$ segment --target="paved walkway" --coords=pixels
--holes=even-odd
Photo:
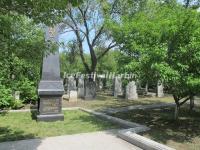
[[[140,110],[151,109],[163,108],[168,107],[173,107],[176,105],[173,103],[159,103],[159,104],[143,105],[136,105],[124,107],[116,108],[109,108],[102,110],[104,112],[110,114],[121,112],[126,112],[128,111],[142,109]]]
[[[10,142],[6,142],[0,143],[0,150],[142,150],[135,146],[115,136],[114,132],[104,131],[102,132],[85,133],[81,134],[69,135],[64,136],[52,137],[44,139],[37,139],[25,140]]]

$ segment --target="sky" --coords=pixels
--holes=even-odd
[[[62,42],[66,44],[68,42],[74,39],[76,39],[76,38],[73,32],[71,32],[73,31],[62,34],[59,35],[59,42]],[[85,40],[83,44],[83,48],[84,48],[86,52],[89,52],[89,49],[87,44],[86,41]],[[60,47],[59,51],[63,51],[63,48]]]

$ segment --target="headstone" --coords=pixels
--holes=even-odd
[[[69,93],[69,102],[76,102],[78,99],[77,91],[75,90],[71,90]]]
[[[84,78],[82,77],[81,76],[78,80],[78,98],[84,98]]]
[[[20,98],[20,91],[15,91],[14,96],[15,100],[19,100]]]
[[[100,78],[98,82],[98,89],[101,90],[103,89],[103,82],[101,78]]]
[[[126,99],[130,100],[134,100],[138,99],[137,88],[136,83],[133,81],[129,83],[126,87]]]
[[[159,98],[164,97],[164,87],[162,82],[160,81],[158,81],[157,86],[157,97],[161,97]]]
[[[74,77],[70,76],[68,79],[68,91],[70,92],[71,90],[75,91],[73,90],[77,90],[76,83],[76,79],[75,81]]]
[[[85,83],[85,86],[84,99],[89,100],[95,99],[96,95],[96,83],[93,81],[89,81],[88,79]]]
[[[42,72],[42,76],[38,89],[38,94],[40,99],[39,104],[39,113],[37,116],[37,121],[51,121],[64,120],[64,116],[61,112],[62,105],[61,98],[64,92],[63,82],[60,77],[60,70],[59,55],[58,50],[57,52],[49,54],[49,55],[44,57],[43,61]],[[57,26],[53,28],[47,27],[46,30],[46,40],[49,41],[58,42],[58,28]]]
[[[122,87],[122,82],[120,77],[115,77],[114,80],[114,89],[113,93],[114,97],[116,97],[117,99],[118,96],[123,94]]]
[[[67,95],[68,89],[67,78],[65,78],[64,81],[64,90]]]

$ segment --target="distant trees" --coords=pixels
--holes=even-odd
[[[68,45],[65,50],[63,50],[60,54],[61,72],[63,75],[66,71],[66,73],[87,73],[85,74],[89,73],[86,71],[79,54],[79,50],[75,49],[74,48],[75,45],[70,42],[69,41]],[[99,74],[103,73],[112,72],[117,72],[118,67],[118,63],[117,59],[119,55],[119,51],[115,50],[116,51],[109,51],[109,53],[105,54],[105,56],[101,59],[99,61],[96,67],[96,72],[100,73]],[[84,56],[89,65],[91,64],[90,55],[89,53],[85,53]],[[97,49],[95,49],[95,51],[98,55],[99,51],[101,54],[101,50]]]

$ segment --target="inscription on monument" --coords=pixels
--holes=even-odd
[[[41,109],[42,107],[41,112],[43,114],[47,114],[60,113],[59,105],[60,107],[59,103],[59,99],[61,98],[57,98],[53,99],[43,98],[43,100],[41,102]]]

